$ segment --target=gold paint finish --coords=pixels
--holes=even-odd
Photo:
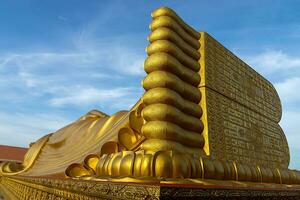
[[[182,143],[183,144],[191,147],[195,147],[202,148],[204,145],[204,140],[201,134],[189,131],[187,131],[181,128],[175,124],[169,122],[159,121],[150,121],[143,126],[142,132],[146,137],[147,138],[151,138],[162,139],[171,140]]]
[[[200,118],[202,115],[202,110],[200,106],[199,105],[184,99],[176,92],[170,89],[166,88],[156,88],[148,90],[142,97],[142,102],[146,105],[156,104],[163,103],[174,106],[176,108],[177,108],[183,112],[193,116],[193,117]]]
[[[165,27],[161,27],[154,30],[148,37],[149,42],[153,42],[159,40],[167,40],[172,42],[176,44],[183,52],[197,60],[200,58],[200,53],[190,45],[186,42],[175,32],[170,29]]]
[[[185,31],[193,37],[197,39],[201,38],[200,37],[200,34],[187,24],[171,9],[167,7],[160,7],[151,13],[151,15],[154,19],[155,18],[162,16],[169,16],[173,19],[177,21]]]
[[[183,81],[178,77],[175,75],[169,72],[163,71],[154,71],[147,75],[143,81],[143,85],[144,89],[148,91],[149,90],[155,88],[159,88],[157,87],[172,89],[183,97],[192,102],[197,103],[200,101],[201,97],[199,90],[195,87]]]
[[[171,122],[175,124],[177,124],[182,128],[191,131],[197,132],[201,134],[201,133],[203,129],[203,125],[200,121],[200,120],[192,116],[187,115],[182,112],[178,109],[166,104],[158,103],[156,104],[152,104],[148,106],[145,107],[142,112],[142,115],[146,121],[164,121]]]
[[[30,169],[30,168],[35,162],[37,158],[40,154],[43,147],[48,141],[51,135],[52,134],[49,134],[44,136],[31,145],[31,146],[26,154],[25,154],[23,163],[21,165],[17,163],[8,162],[4,163],[6,162],[0,164],[0,176],[3,175],[15,175],[20,173],[25,172]]]
[[[201,56],[200,63],[202,67],[200,71],[201,79],[200,87],[207,87],[223,95],[232,100],[245,106],[261,115],[262,115],[277,123],[280,121],[282,113],[280,99],[273,85],[267,80],[255,71],[248,65],[223,46],[208,34],[202,31],[200,41],[201,45],[200,52]]]
[[[164,149],[162,150],[156,150],[152,152],[143,151],[124,151],[108,155],[104,155],[99,159],[94,169],[83,164],[72,165],[67,169],[66,173],[68,176],[73,175],[73,177],[86,177],[87,174],[92,172],[94,178],[98,176],[122,177],[126,176],[140,178],[145,178],[149,179],[154,178],[194,178],[226,180],[231,180],[240,181],[269,183],[292,184],[296,184],[300,183],[300,172],[293,170],[281,170],[277,168],[272,168],[245,164],[233,161],[224,162],[207,157],[203,154],[180,152],[176,150],[169,151]],[[154,144],[158,144],[158,141],[150,141]],[[278,180],[278,174],[280,174],[280,183]]]
[[[147,152],[152,153],[159,151],[163,151],[172,150],[182,153],[193,154],[197,154],[202,155],[204,154],[203,150],[199,148],[195,148],[183,145],[183,144],[169,140],[165,140],[157,138],[153,139],[150,138],[143,142],[140,147]],[[201,136],[199,139],[201,140]]]
[[[184,23],[173,11],[168,8],[162,7],[152,13],[153,20],[149,28],[153,31],[148,38],[150,43],[146,49],[146,53],[150,56],[146,59],[144,67],[147,74],[142,83],[143,86],[146,91],[141,99],[145,107],[142,109],[142,116],[145,122],[141,129],[141,133],[146,139],[141,145],[141,149],[149,153],[154,154],[160,151],[168,151],[184,153],[190,153],[203,154],[202,149],[204,145],[204,140],[202,133],[204,128],[201,120],[202,112],[200,105],[196,105],[201,101],[201,94],[198,88],[200,81],[200,76],[198,73],[200,66],[198,60],[200,56],[198,50],[200,46],[198,41],[200,34]],[[167,161],[168,165],[156,166],[160,170],[166,170],[171,161]],[[172,175],[167,171],[161,171],[158,176],[167,175]],[[166,154],[162,154],[165,156],[159,156],[159,160],[165,159]]]
[[[197,71],[199,71],[200,67],[200,66],[196,59],[194,59],[186,54],[178,47],[173,43],[167,40],[158,40],[151,43],[150,44],[146,49],[146,53],[147,52],[149,56],[156,53],[160,53],[162,52],[167,53],[177,58],[179,62],[186,66],[192,70]]]
[[[228,160],[233,160],[248,164],[256,164],[258,165],[284,169],[288,167],[289,159],[289,148],[284,134],[278,123],[273,121],[238,103],[233,101],[217,92],[207,87],[201,87],[200,90],[203,96],[201,104],[203,109],[203,116],[207,117],[206,119],[202,118],[204,126],[204,130],[205,146],[209,141],[209,155],[219,160],[227,161]]]
[[[200,47],[198,40],[198,38],[195,38],[190,35],[172,18],[168,16],[161,16],[154,18],[154,19],[150,25],[150,29],[153,31],[157,29],[162,27],[166,27],[171,29],[177,33],[182,39],[194,48],[197,49]]]
[[[201,81],[199,88],[202,94],[201,105],[203,112],[202,120],[204,124],[204,129],[203,134],[205,141],[204,149],[206,153],[216,159],[225,161],[227,160],[238,161],[247,164],[255,164],[274,168],[277,167],[284,169],[288,167],[289,161],[289,150],[286,138],[281,128],[278,123],[281,117],[281,104],[277,93],[272,84],[256,72],[250,67],[206,33],[202,31],[200,40],[201,46],[199,51],[201,55],[200,61],[201,67],[200,71]],[[269,173],[264,177],[269,177]]]
[[[120,151],[123,147],[121,143],[118,143],[118,134],[120,130],[129,124],[129,112],[123,111],[117,113],[110,117],[101,113],[96,111],[92,111],[75,122],[65,127],[50,135],[45,136],[33,144],[25,157],[24,164],[23,162],[24,169],[16,171],[5,171],[6,167],[10,163],[4,163],[4,167],[0,168],[3,174],[11,175],[15,174],[19,174],[23,176],[35,176],[48,175],[60,173],[63,173],[67,167],[73,163],[77,163],[84,162],[85,157],[91,154],[110,153],[114,153]],[[64,145],[56,145],[62,143]],[[91,161],[89,159],[89,166]]]
[[[76,164],[71,164],[66,170],[66,174],[67,176],[76,178],[81,177],[90,176],[94,174],[93,172],[82,165],[78,164],[74,163]]]
[[[171,55],[163,52],[159,52],[159,53],[152,54],[147,58],[146,59],[144,64],[144,68],[147,73],[150,73],[154,71],[167,71],[172,73],[176,75],[182,79],[184,81],[185,81],[194,86],[198,86],[200,82],[200,78],[199,74],[181,64],[178,60]]]

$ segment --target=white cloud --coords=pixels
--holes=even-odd
[[[16,68],[24,71],[33,70],[37,68],[42,69],[44,68],[54,70],[62,70],[63,68],[74,69],[85,69],[90,68],[92,69],[99,68],[103,71],[110,69],[116,71],[114,72],[118,74],[129,75],[143,75],[143,66],[144,56],[135,52],[131,49],[120,46],[106,46],[106,47],[90,50],[83,52],[76,52],[72,53],[64,52],[60,53],[46,52],[16,53],[4,54],[0,55],[0,71],[9,70],[12,68]]]
[[[283,115],[280,123],[284,131],[287,138],[290,149],[290,168],[300,168],[300,146],[299,148],[300,136],[299,132],[300,128],[300,111],[299,107],[300,103],[300,93],[298,92],[300,84],[300,77],[294,77],[282,81],[274,85],[279,94],[282,103],[283,111]]]
[[[0,130],[0,143],[8,145],[17,146],[24,146],[29,144],[35,141],[44,135],[55,131],[71,122],[69,119],[53,114],[55,113],[48,114],[42,113],[22,113],[6,112],[0,111],[0,123],[1,121]]]
[[[289,168],[291,169],[295,169],[299,170],[300,168],[300,148],[298,144],[295,148],[295,146],[291,146],[290,144],[290,158],[291,156]]]
[[[145,57],[137,54],[135,54],[125,49],[121,48],[117,48],[110,52],[107,56],[111,62],[112,66],[114,66],[116,70],[124,74],[135,75],[144,75],[143,62],[144,64]]]
[[[84,55],[73,53],[60,53],[62,54],[40,51],[42,52],[35,52],[13,53],[8,53],[0,55],[0,69],[3,69],[9,67],[27,67],[31,68],[43,66],[43,65],[58,62],[69,62],[75,59],[78,60],[84,60]]]
[[[63,16],[59,15],[58,14],[57,18],[62,21],[66,22],[67,20],[67,18]]]
[[[132,50],[117,46],[110,46],[110,47],[88,50],[82,52],[70,53],[65,52],[59,53],[24,53],[0,55],[0,92],[8,94],[0,99],[10,99],[14,101],[19,98],[21,100],[26,95],[27,99],[41,97],[44,95],[50,95],[48,102],[53,106],[84,105],[97,102],[101,105],[101,103],[108,103],[107,99],[110,99],[110,103],[111,107],[116,107],[112,104],[115,102],[119,104],[120,97],[128,98],[137,100],[141,93],[137,91],[140,85],[134,88],[129,85],[125,85],[131,78],[140,80],[144,76],[143,65],[143,58]],[[132,95],[137,95],[133,98]]]
[[[16,93],[14,96],[14,91],[8,91],[7,93],[12,92],[11,96],[7,94],[0,99],[14,100],[13,101],[19,100],[22,101],[31,99],[36,99],[47,95],[47,104],[54,107],[63,107],[72,106],[83,107],[97,104],[101,107],[114,110],[119,109],[129,109],[142,95],[143,91],[142,87],[138,85],[135,87],[110,86],[109,81],[102,81],[105,83],[98,87],[92,86],[96,84],[88,84],[72,82],[68,80],[59,80],[59,78],[51,77],[41,77],[25,72],[19,73],[19,81],[13,79],[13,83],[17,85],[25,86],[25,89],[22,94]],[[95,74],[96,78],[107,79],[112,82],[111,76],[101,75],[103,74]]]
[[[299,122],[300,116],[300,112],[290,111],[284,111],[283,114],[282,119],[280,123],[283,129],[288,136],[289,144],[289,145],[295,147],[293,148],[298,148],[299,146],[300,139],[299,128],[300,127]]]
[[[300,148],[299,144],[300,140],[300,133],[299,135],[300,126],[299,122],[300,116],[300,112],[284,110],[281,122],[280,123],[284,131],[287,138],[290,149],[290,153],[291,157],[290,162],[290,168],[298,168],[299,170],[300,164]]]
[[[255,67],[258,71],[264,74],[269,74],[277,72],[286,72],[287,70],[300,69],[300,58],[291,56],[281,51],[275,50],[269,50],[261,53],[257,55],[252,56],[248,56],[246,60],[248,61],[251,66]]]
[[[297,91],[299,91],[300,83],[300,76],[298,77],[294,77],[290,78],[278,83],[274,84],[274,85],[278,92],[284,105],[288,105],[287,106],[291,103],[299,102],[300,104],[300,93]]]
[[[27,87],[36,87],[38,83],[38,81],[32,76],[33,75],[27,72],[20,72],[19,75],[21,81],[24,82]]]
[[[124,103],[124,108],[126,108],[139,98],[141,94],[140,81],[145,74],[143,68],[143,64],[146,54],[142,51],[138,51],[134,45],[128,41],[135,41],[135,35],[125,35],[114,37],[101,37],[101,33],[103,26],[110,18],[111,12],[104,12],[100,12],[96,18],[71,31],[70,36],[67,31],[64,36],[66,43],[70,42],[69,46],[61,46],[58,51],[49,51],[47,47],[36,49],[28,49],[22,52],[9,52],[0,54],[0,93],[6,93],[5,97],[0,98],[0,100],[23,101],[25,95],[28,102],[32,99],[43,101],[49,104],[47,105],[61,108],[70,106],[85,106],[89,104],[97,103],[101,106],[109,105],[108,108],[119,108],[121,98]],[[64,16],[58,16],[58,18],[68,23]],[[135,81],[139,85],[132,86]],[[41,99],[43,97],[48,99]]]
[[[88,87],[76,86],[72,88],[68,88],[66,92],[62,93],[62,95],[58,94],[58,96],[50,100],[50,104],[54,106],[62,106],[66,104],[71,105],[75,105],[79,106],[91,104],[95,103],[99,103],[99,105],[105,105],[109,104],[110,106],[117,107],[113,105],[121,101],[123,104],[124,110],[128,106],[133,106],[131,105],[124,105],[123,101],[127,99],[132,99],[136,100],[142,95],[137,92],[140,91],[136,88],[130,88],[120,87],[109,89],[99,89],[92,87]],[[63,90],[66,88],[60,88]]]

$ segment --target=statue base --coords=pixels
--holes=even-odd
[[[82,199],[86,200],[99,199],[122,199],[126,200],[137,199],[142,200],[157,199],[214,199],[218,198],[223,199],[259,198],[268,199],[300,199],[300,185],[293,185],[257,183],[251,183],[232,181],[203,180],[199,179],[167,180],[140,180],[128,178],[118,179],[95,179],[87,178],[86,180],[58,178],[34,177],[34,178],[16,176],[14,177],[1,177],[0,182],[0,192],[6,199]]]

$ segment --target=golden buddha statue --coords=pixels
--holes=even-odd
[[[111,116],[95,110],[88,113],[73,123],[53,133],[47,135],[32,144],[24,159],[23,164],[5,163],[0,167],[0,174],[1,178],[10,177],[55,177],[80,180],[102,180],[120,181],[125,180],[130,182],[169,181],[176,183],[188,179],[192,184],[205,180],[222,180],[221,184],[227,181],[234,181],[252,183],[270,183],[281,185],[285,184],[294,185],[300,184],[300,171],[288,170],[289,160],[289,150],[286,138],[279,124],[282,113],[280,99],[272,84],[205,32],[198,32],[188,25],[172,10],[165,7],[160,7],[151,14],[153,20],[150,25],[151,32],[148,38],[150,43],[146,49],[148,55],[143,66],[147,74],[142,83],[145,93],[130,111],[120,111]]]

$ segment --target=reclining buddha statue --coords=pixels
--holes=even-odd
[[[22,183],[31,183],[31,195],[41,195],[33,180],[48,180],[52,185],[45,188],[55,187],[54,180],[72,180],[124,182],[136,182],[141,183],[169,181],[173,183],[183,183],[188,180],[192,184],[213,180],[221,184],[229,183],[254,185],[267,184],[280,187],[287,185],[294,188],[300,185],[300,171],[288,169],[289,161],[289,147],[284,133],[279,124],[282,114],[280,98],[272,84],[205,32],[198,32],[188,25],[172,10],[166,7],[160,7],[151,14],[153,20],[150,25],[151,32],[148,38],[149,44],[146,49],[148,56],[143,65],[147,74],[142,83],[145,92],[134,106],[128,111],[121,111],[109,116],[102,112],[95,110],[91,111],[74,122],[55,132],[47,135],[31,144],[22,164],[6,162],[0,166],[0,187],[4,194],[15,199],[24,199],[27,186],[17,187]]]

